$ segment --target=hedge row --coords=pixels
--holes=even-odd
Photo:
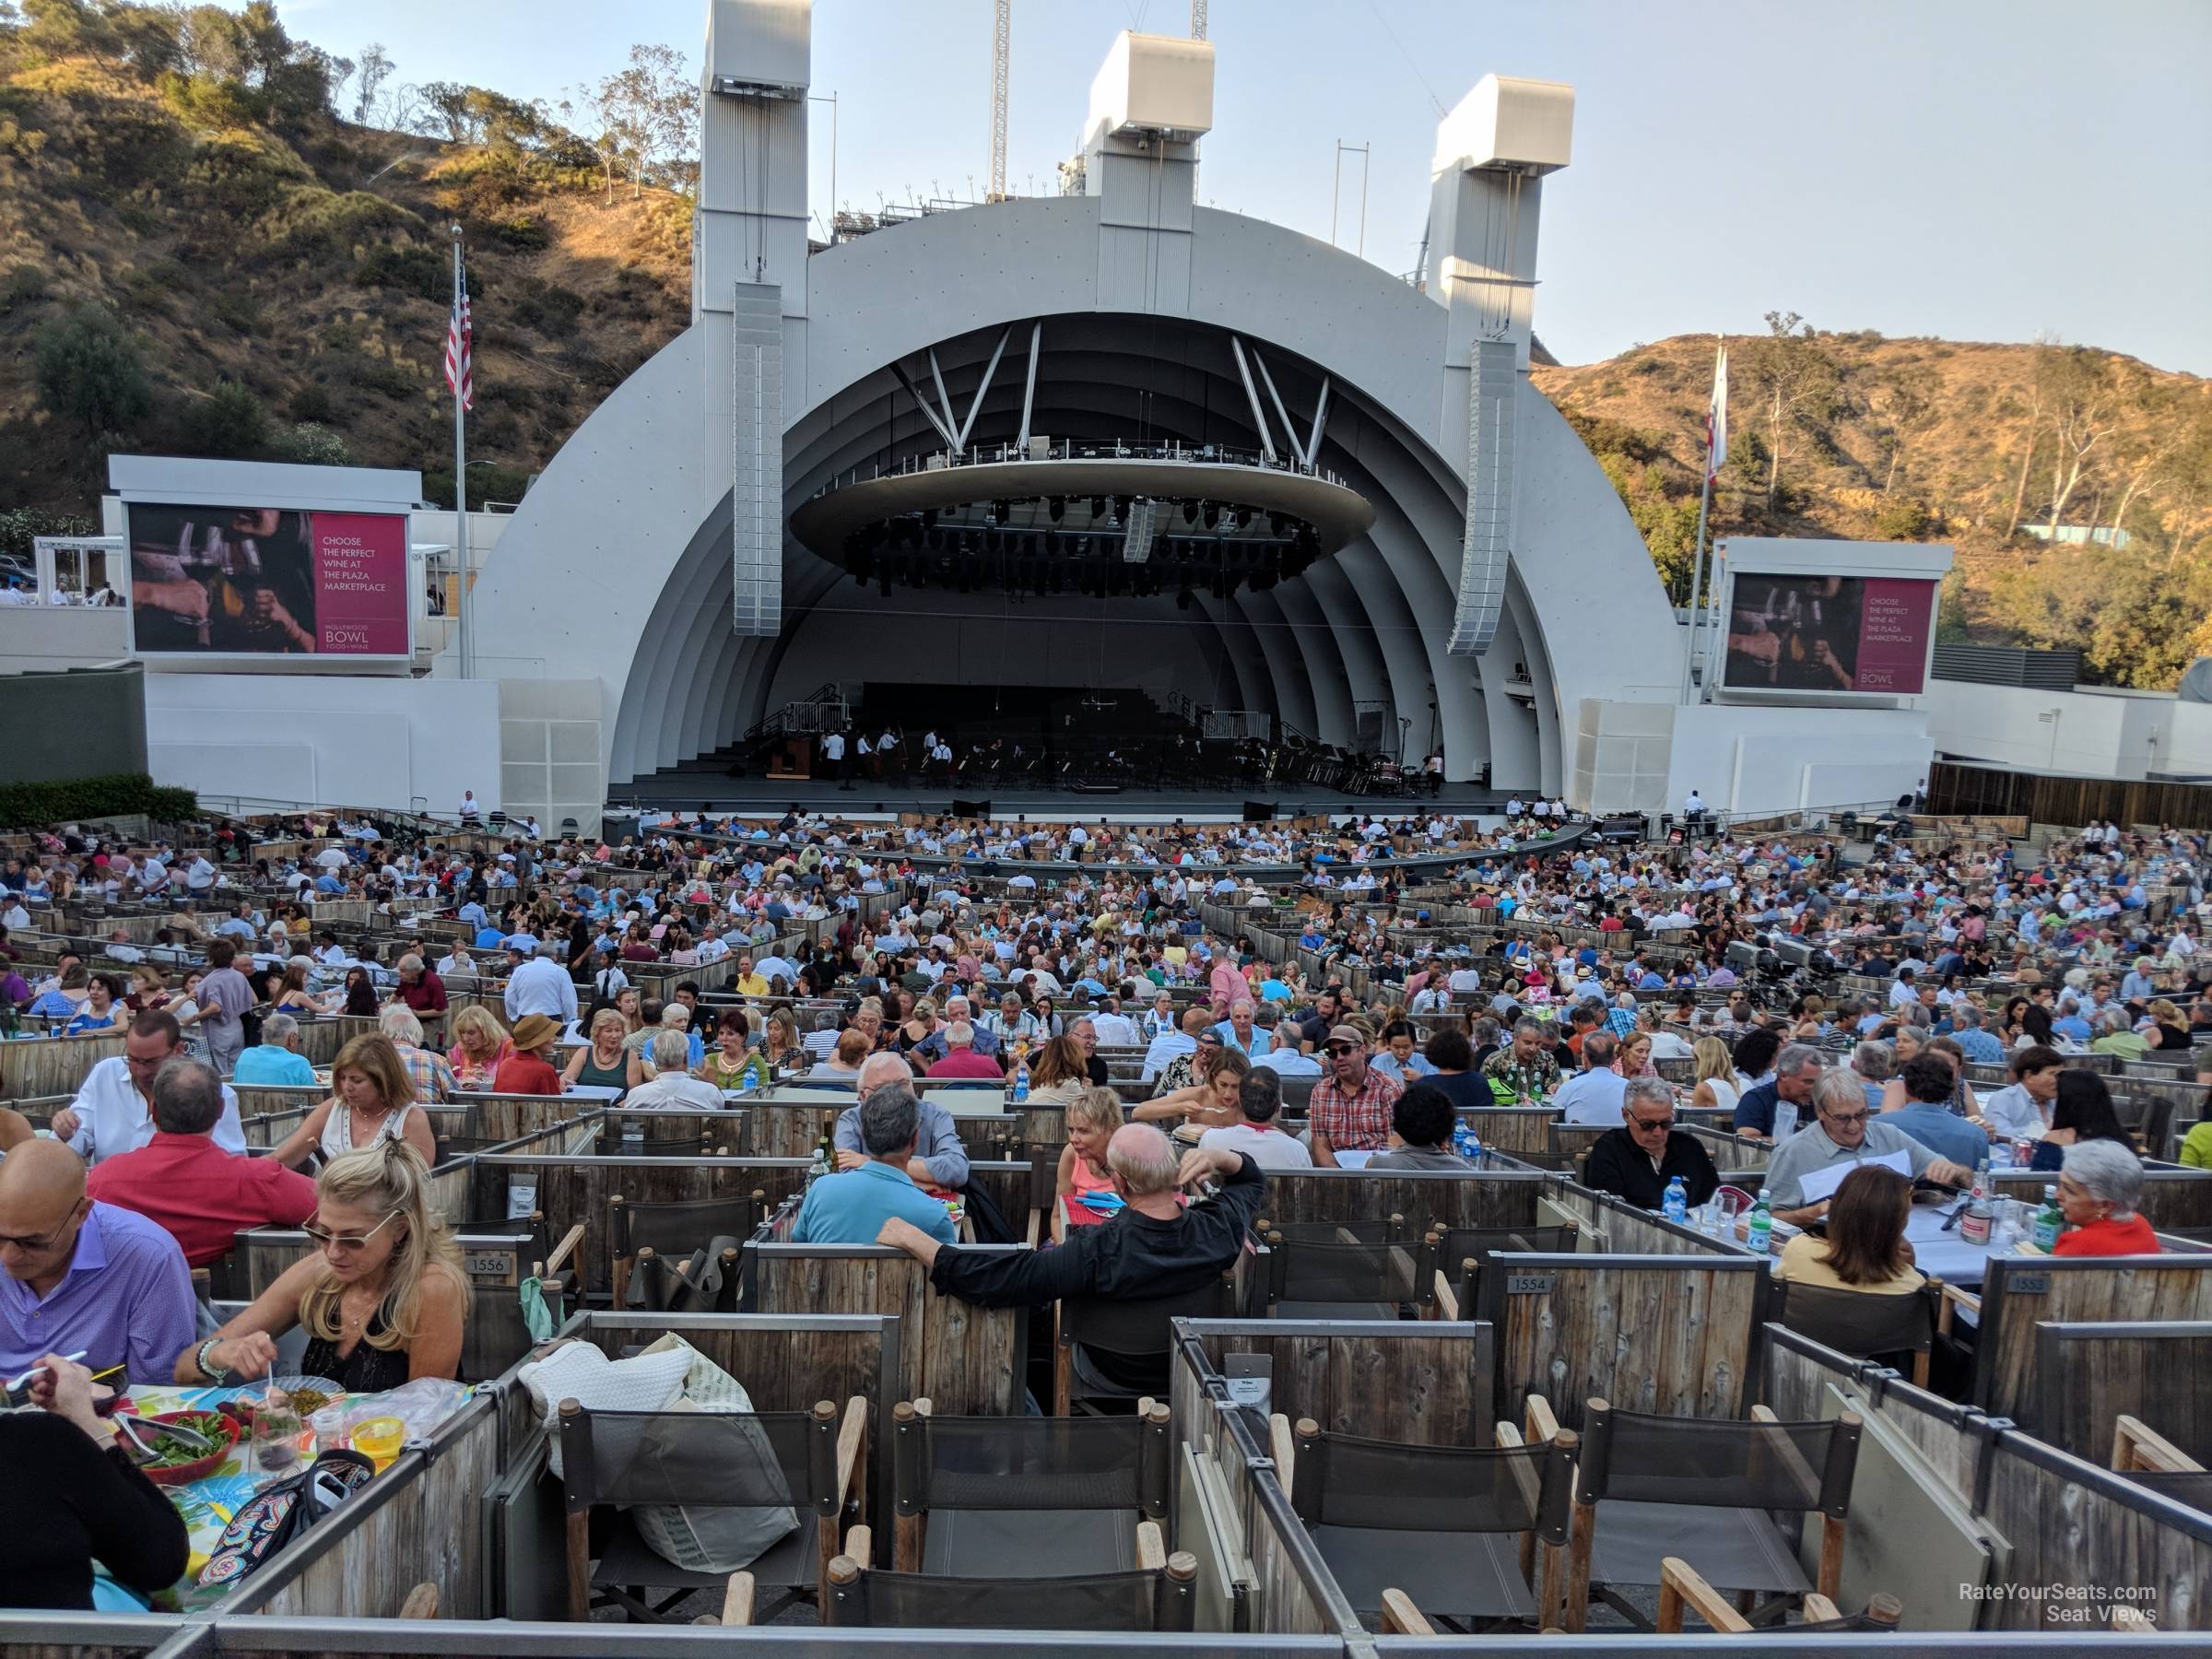
[[[146,774],[118,774],[54,782],[0,784],[0,830],[37,829],[82,819],[145,813],[156,821],[173,823],[198,816],[196,794],[189,790],[156,786]]]

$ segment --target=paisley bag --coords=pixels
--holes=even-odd
[[[316,1521],[332,1512],[373,1478],[376,1465],[364,1454],[346,1448],[324,1452],[309,1467],[265,1487],[237,1511],[196,1581],[200,1587],[234,1586]]]

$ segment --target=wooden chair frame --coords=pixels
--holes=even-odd
[[[1578,1634],[1585,1630],[1597,1511],[1596,1503],[1584,1503],[1578,1479],[1571,1523],[1563,1606],[1559,1608],[1561,1629]],[[1805,1599],[1817,1595],[1833,1618],[1834,1600],[1841,1584],[1846,1522],[1824,1512],[1818,1512],[1822,1526],[1819,1557],[1812,1593]],[[1554,1421],[1548,1404],[1530,1395],[1527,1418],[1532,1429]],[[1749,1421],[1772,1424],[1779,1420],[1768,1406],[1751,1406]],[[1599,1397],[1587,1402],[1585,1422],[1611,1409],[1609,1403]],[[1856,1430],[1864,1426],[1856,1413],[1844,1412],[1835,1419],[1838,1425]],[[1824,1484],[1816,1473],[1799,1460],[1799,1474],[1815,1488]],[[1548,1618],[1553,1604],[1544,1603],[1539,1609]],[[1784,1448],[1786,1454],[1796,1459],[1794,1448]]]
[[[827,1591],[830,1567],[839,1551],[839,1524],[848,1505],[865,1520],[866,1512],[867,1437],[867,1402],[856,1394],[849,1399],[841,1415],[832,1401],[818,1401],[811,1414],[817,1425],[836,1425],[835,1472],[838,1514],[818,1517],[818,1555],[815,1592],[818,1597]],[[590,1516],[596,1503],[571,1504],[566,1512],[566,1548],[569,1619],[579,1623],[589,1622],[592,1606]],[[558,1418],[565,1441],[570,1425],[587,1416],[578,1401],[567,1398],[559,1406]],[[747,1573],[747,1616],[749,1619],[751,1574]]]

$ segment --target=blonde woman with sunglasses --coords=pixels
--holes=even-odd
[[[453,1378],[459,1363],[469,1296],[457,1242],[429,1203],[427,1165],[404,1140],[390,1139],[335,1159],[320,1174],[316,1215],[304,1226],[315,1251],[289,1267],[247,1310],[177,1357],[174,1374],[179,1383],[235,1383],[269,1376],[276,1357],[276,1338],[299,1325],[309,1336],[300,1371],[334,1381],[347,1393],[382,1392],[417,1378]]]

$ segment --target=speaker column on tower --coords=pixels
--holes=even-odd
[[[1278,804],[1247,799],[1242,806],[1242,821],[1248,823],[1268,822],[1277,815]]]
[[[949,814],[955,818],[987,818],[992,816],[992,806],[989,800],[966,801],[956,798],[949,803]]]

